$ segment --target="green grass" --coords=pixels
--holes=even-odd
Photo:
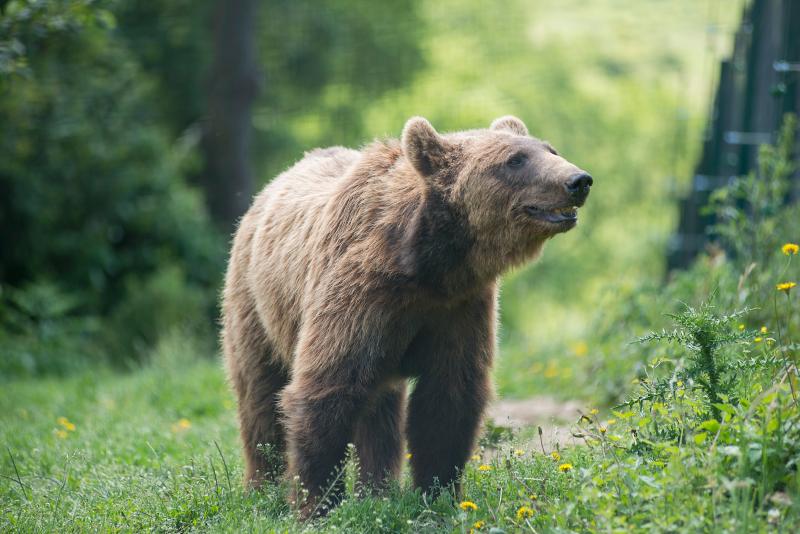
[[[702,531],[727,532],[793,531],[800,523],[800,477],[796,466],[800,455],[800,415],[787,383],[772,382],[774,367],[754,367],[742,375],[734,388],[721,395],[720,421],[712,418],[702,389],[680,381],[666,397],[615,410],[590,411],[569,427],[574,437],[569,443],[542,445],[533,429],[499,441],[485,436],[464,474],[464,498],[478,508],[464,510],[447,495],[432,502],[411,488],[406,471],[400,484],[381,496],[363,496],[356,484],[352,460],[347,465],[348,498],[325,519],[299,523],[287,505],[285,485],[270,486],[258,493],[244,493],[241,484],[242,468],[233,402],[218,361],[196,359],[193,345],[181,336],[171,336],[162,344],[147,367],[123,374],[100,370],[61,380],[24,380],[5,384],[0,406],[0,439],[5,447],[0,465],[0,530],[26,532],[119,531],[306,532],[467,532],[478,522],[481,532],[645,531],[650,532]],[[654,375],[666,365],[662,360],[652,366]]]

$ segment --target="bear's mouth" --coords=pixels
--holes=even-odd
[[[572,206],[547,210],[533,205],[525,206],[525,210],[527,214],[537,219],[556,224],[571,223],[576,223],[578,219],[578,206]]]

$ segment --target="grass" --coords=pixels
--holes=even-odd
[[[299,523],[285,502],[286,485],[270,486],[257,494],[242,491],[242,469],[233,402],[218,361],[195,358],[196,348],[180,334],[166,337],[146,367],[124,374],[101,370],[59,380],[21,380],[6,384],[0,404],[0,438],[6,447],[0,465],[0,530],[26,532],[56,531],[277,532],[451,532],[688,531],[741,532],[794,531],[800,524],[800,411],[792,390],[793,376],[776,346],[749,340],[755,333],[738,329],[739,316],[719,317],[708,307],[684,312],[670,341],[687,342],[700,337],[737,340],[738,344],[709,353],[719,378],[712,396],[702,382],[708,367],[685,365],[688,359],[654,359],[647,378],[631,388],[631,400],[625,408],[586,410],[571,426],[571,444],[542,444],[533,428],[517,434],[487,431],[463,475],[463,502],[445,495],[432,502],[409,486],[408,474],[384,496],[365,496],[357,485],[352,455],[345,471],[348,498],[325,519]],[[763,362],[743,359],[742,354],[763,358]]]

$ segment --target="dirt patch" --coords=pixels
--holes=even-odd
[[[557,444],[562,447],[574,443],[574,439],[569,431],[569,427],[580,417],[580,410],[586,411],[583,403],[571,400],[565,401],[555,399],[551,397],[541,396],[524,399],[508,399],[495,401],[488,410],[487,417],[496,425],[510,427],[517,429],[528,427],[541,427],[543,432],[542,437],[546,447],[554,448]]]

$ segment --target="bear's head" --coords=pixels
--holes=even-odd
[[[429,188],[441,196],[458,216],[465,221],[473,246],[473,260],[484,265],[487,272],[499,272],[533,258],[547,239],[575,227],[578,220],[577,208],[585,203],[593,181],[587,173],[565,159],[548,143],[530,136],[524,123],[516,117],[506,116],[494,121],[488,129],[439,134],[426,119],[419,117],[411,118],[404,127],[401,144],[404,155]]]

